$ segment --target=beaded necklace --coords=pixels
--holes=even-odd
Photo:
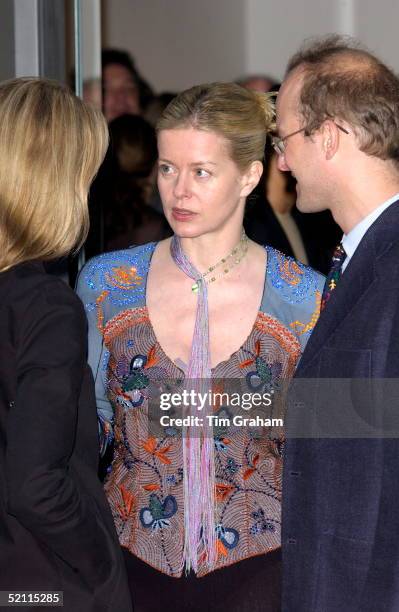
[[[207,284],[214,282],[228,273],[237,265],[238,265],[245,256],[248,250],[249,242],[247,235],[245,234],[245,230],[242,230],[240,241],[228,255],[224,257],[215,264],[211,266],[203,273],[200,276],[192,286],[191,289],[194,293],[198,292],[200,280],[201,281]],[[215,275],[214,275],[209,278],[206,278],[220,266],[223,266],[223,270]]]

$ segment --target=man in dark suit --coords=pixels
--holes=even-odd
[[[356,45],[335,36],[309,44],[293,57],[277,101],[277,127],[279,137],[273,142],[279,154],[279,169],[293,172],[297,180],[297,206],[303,213],[329,209],[344,233],[341,252],[336,256],[334,271],[325,290],[321,315],[300,362],[296,375],[299,393],[287,412],[288,434],[285,458],[283,493],[283,612],[393,612],[399,610],[399,442],[397,434],[397,380],[399,376],[399,78],[376,58]]]

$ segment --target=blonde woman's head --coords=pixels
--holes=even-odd
[[[272,95],[246,89],[234,83],[212,83],[192,87],[177,95],[167,106],[157,124],[157,131],[190,127],[200,130],[214,132],[225,138],[228,144],[231,158],[242,172],[246,171],[252,162],[263,159],[266,135],[274,126],[274,106],[272,102]]]
[[[3,82],[0,89],[0,271],[20,262],[35,259],[47,260],[65,255],[75,248],[79,248],[86,238],[89,224],[87,202],[89,187],[103,159],[108,143],[108,132],[105,120],[100,112],[86,105],[63,85],[49,80],[26,77]]]

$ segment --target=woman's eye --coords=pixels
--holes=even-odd
[[[159,167],[159,172],[163,175],[167,175],[171,174],[173,170],[172,166],[171,166],[167,164],[160,164]]]
[[[204,169],[203,168],[199,168],[195,170],[195,172],[196,176],[200,178],[206,178],[210,176],[210,173]]]

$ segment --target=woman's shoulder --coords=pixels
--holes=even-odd
[[[62,279],[54,275],[48,274],[42,261],[28,261],[19,263],[0,274],[0,291],[2,295],[2,306],[6,306],[8,314],[10,327],[18,328],[20,338],[29,333],[37,324],[46,329],[51,329],[56,333],[61,333],[61,328],[65,322],[81,333],[85,333],[86,320],[82,303],[67,283]]]
[[[309,337],[317,322],[320,312],[321,298],[325,280],[323,275],[309,267],[271,247],[266,247],[268,255],[267,276],[264,311],[282,323],[296,338],[303,352]]]
[[[118,310],[129,307],[144,305],[145,297],[146,280],[152,255],[157,243],[152,242],[147,244],[127,249],[104,253],[88,261],[80,272],[77,284],[77,292],[88,311],[100,302],[107,302],[115,307],[111,310]]]
[[[68,302],[80,306],[75,294],[66,282],[57,276],[47,273],[44,262],[36,261],[27,261],[19,263],[0,274],[0,290],[5,300],[11,302],[15,305],[19,305],[24,303],[31,305],[36,301],[45,301],[50,303],[58,300]]]
[[[266,246],[268,259],[267,270],[268,280],[272,288],[279,296],[282,300],[291,304],[300,304],[309,300],[313,302],[315,294],[322,292],[325,280],[323,275],[310,267],[289,256],[285,255],[272,247]]]

